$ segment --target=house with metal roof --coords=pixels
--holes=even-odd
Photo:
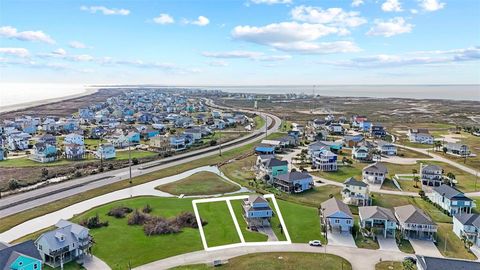
[[[45,264],[54,268],[59,266],[61,267],[68,262],[82,260],[84,256],[91,253],[91,248],[93,243],[93,239],[89,234],[89,230],[86,228],[77,224],[64,220],[60,220],[55,225],[57,228],[42,234],[35,242],[35,245],[40,253],[42,259]]]
[[[453,230],[456,235],[461,239],[465,236],[468,240],[472,242],[475,246],[480,247],[480,214],[462,213],[463,214],[458,214],[453,217]]]
[[[362,180],[367,183],[369,184],[373,184],[382,185],[388,173],[388,169],[387,168],[383,163],[377,162],[375,163],[370,165],[366,167],[362,170]]]
[[[328,229],[332,231],[347,232],[351,232],[354,224],[354,219],[349,207],[344,203],[336,198],[331,198],[321,204],[322,222]]]
[[[270,208],[269,203],[263,196],[259,195],[251,195],[247,199],[242,200],[243,215],[249,227],[257,227],[270,226],[270,220],[273,215],[273,210]]]
[[[416,255],[416,262],[417,270],[480,270],[480,262],[476,261],[472,261],[456,259],[447,258],[431,257],[426,256]]]
[[[42,258],[33,241],[29,240],[27,241],[12,245],[0,242],[0,270],[42,270]]]
[[[397,220],[392,210],[385,208],[377,206],[367,206],[363,207],[359,207],[360,227],[369,230],[373,228],[380,234],[385,238],[390,237],[395,237],[395,233],[397,228]]]
[[[457,214],[466,213],[471,213],[475,205],[474,204],[473,200],[465,196],[464,193],[448,185],[443,184],[437,187],[433,187],[431,192],[427,193],[427,197],[435,204],[439,205],[443,209],[447,211],[452,216]]]
[[[454,143],[450,142],[444,145],[447,151],[447,153],[454,155],[461,156],[468,156],[472,153],[471,152],[469,148],[468,145],[463,144],[459,143]]]
[[[364,182],[356,180],[354,177],[350,177],[343,183],[342,196],[343,201],[347,204],[359,206],[367,206],[371,204],[371,200],[369,191],[368,184]]]
[[[412,239],[433,240],[438,228],[437,224],[433,222],[431,218],[422,210],[412,205],[405,205],[405,206],[394,207],[395,216],[398,220],[400,229],[402,234],[405,239]]]
[[[257,179],[261,179],[272,182],[274,178],[278,176],[279,175],[288,173],[288,161],[280,160],[274,157],[273,157],[257,163],[256,170],[256,177]]]
[[[443,178],[443,168],[437,165],[424,165],[422,162],[420,165],[420,179],[422,183],[422,186],[425,187],[439,186],[442,184]]]
[[[276,188],[282,191],[290,193],[300,193],[313,188],[314,185],[312,176],[306,172],[299,172],[295,171],[293,172],[289,172],[285,174],[281,174],[275,177],[274,176],[273,184]]]
[[[397,155],[397,148],[395,144],[386,141],[380,140],[379,139],[376,143],[377,147],[381,154],[389,156],[393,156]]]

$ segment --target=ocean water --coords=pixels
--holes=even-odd
[[[313,94],[326,96],[355,97],[368,97],[385,98],[392,97],[403,98],[426,99],[472,100],[480,101],[480,85],[320,85],[316,86],[308,85],[294,85],[290,86],[181,86],[195,88],[217,90],[234,93],[286,94],[293,93]],[[79,84],[51,84],[7,83],[0,83],[0,108],[20,104],[37,101],[66,97],[83,93],[91,88],[87,86]],[[157,87],[174,87],[172,86],[159,86]]]
[[[36,84],[24,83],[0,83],[0,107],[4,107],[14,105],[49,99],[53,99],[65,97],[80,94],[86,91],[86,87],[84,85],[76,84],[42,84],[34,83]]]

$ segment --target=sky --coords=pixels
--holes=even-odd
[[[345,84],[480,84],[480,0],[341,0],[319,1],[295,0],[199,0],[195,1],[173,0],[90,1],[64,0],[0,0],[0,82],[43,83],[120,84],[203,85],[280,85]]]

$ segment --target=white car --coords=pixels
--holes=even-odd
[[[309,241],[309,245],[312,246],[322,246],[322,244],[320,240],[311,240],[313,241]]]

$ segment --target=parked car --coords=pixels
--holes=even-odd
[[[309,241],[309,245],[312,246],[322,246],[322,244],[320,240],[311,240],[313,241]]]

